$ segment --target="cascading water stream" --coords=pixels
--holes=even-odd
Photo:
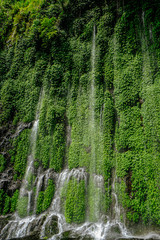
[[[114,212],[114,218],[111,222],[110,224],[111,226],[118,225],[121,232],[122,236],[129,237],[130,235],[130,234],[127,229],[125,225],[123,225],[125,224],[121,222],[120,218],[120,214],[121,212],[120,207],[118,203],[118,199],[116,191],[116,179],[117,181],[116,173],[114,173],[114,176],[112,186],[112,194],[115,200],[115,203],[113,208]]]
[[[41,232],[41,237],[44,238],[45,236],[46,226],[53,216],[57,216],[58,218],[58,223],[59,233],[54,235],[54,236],[50,238],[48,238],[53,240],[55,239],[59,239],[59,238],[64,231],[73,230],[73,226],[69,224],[66,223],[65,218],[63,214],[61,214],[61,203],[60,199],[61,191],[65,184],[66,183],[73,177],[77,179],[78,181],[85,180],[85,183],[87,179],[87,175],[83,168],[78,168],[80,169],[72,169],[71,171],[68,169],[64,169],[58,176],[58,178],[56,184],[56,191],[51,206],[49,210],[49,214],[43,224]]]
[[[33,189],[33,182],[32,177],[33,179],[35,169],[34,166],[34,157],[36,145],[37,136],[39,123],[39,115],[42,99],[42,95],[41,93],[40,98],[38,104],[36,116],[36,118],[31,131],[30,142],[30,153],[28,157],[26,172],[22,184],[20,191],[20,196],[18,197],[22,198],[26,196],[27,196],[28,199],[27,214],[29,216],[32,209],[32,204],[33,192],[32,187]]]
[[[89,116],[88,129],[90,141],[90,145],[91,153],[90,157],[89,178],[89,198],[88,196],[89,202],[89,214],[86,218],[90,221],[98,221],[100,218],[100,207],[104,185],[103,177],[99,175],[97,175],[97,163],[98,165],[97,152],[99,151],[98,140],[99,132],[97,133],[98,128],[99,130],[99,125],[97,126],[96,116],[95,116],[96,94],[95,74],[96,72],[96,27],[94,24],[93,31],[92,43],[91,56],[91,66],[90,79],[89,100]]]
[[[143,23],[142,27],[142,31],[140,31],[141,46],[142,52],[143,65],[142,72],[143,70],[142,78],[142,82],[143,88],[141,89],[146,89],[146,85],[151,85],[153,83],[152,70],[151,64],[151,60],[153,57],[153,53],[149,51],[147,40],[145,33],[145,13],[143,10],[142,15],[142,23]],[[143,90],[143,94],[145,95],[145,90]]]
[[[95,147],[95,67],[96,49],[96,27],[94,24],[93,33],[92,47],[91,56],[91,82],[90,99],[90,117],[89,124],[91,139],[91,159],[92,157],[91,168],[92,168],[91,170],[92,172],[96,172],[96,164]]]

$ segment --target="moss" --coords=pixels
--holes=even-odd
[[[0,125],[12,124],[16,127],[20,121],[25,122],[32,122],[35,118],[35,113],[40,92],[43,87],[45,93],[39,115],[39,127],[36,145],[35,167],[37,168],[42,165],[44,169],[52,168],[55,172],[59,172],[68,164],[69,169],[83,167],[90,175],[95,174],[104,176],[104,191],[97,188],[92,180],[86,190],[82,183],[72,178],[62,195],[62,200],[67,222],[83,222],[85,218],[85,201],[84,194],[85,190],[88,196],[88,209],[90,209],[90,219],[96,222],[102,212],[110,208],[111,194],[112,170],[115,169],[118,179],[117,187],[118,201],[123,207],[129,220],[135,222],[142,220],[145,224],[159,224],[160,215],[158,206],[160,199],[159,185],[160,157],[160,124],[159,119],[160,105],[159,76],[160,58],[160,35],[159,26],[160,12],[157,6],[157,0],[141,2],[126,1],[124,8],[119,0],[120,8],[116,7],[116,1],[105,4],[100,1],[66,1],[52,2],[40,0],[32,1],[17,1],[3,0],[0,4],[0,97]],[[24,176],[28,152],[30,130],[26,129],[14,140],[13,149],[9,151],[11,160],[0,155],[0,172],[4,171],[7,166],[14,166],[14,181]],[[39,194],[37,214],[49,207],[54,193],[54,183],[49,182],[48,188]],[[12,196],[6,195],[2,189],[0,195],[0,214],[14,211],[16,204],[17,192]],[[93,74],[91,61],[93,25],[96,25],[96,46],[94,72],[94,94],[91,94],[91,85]],[[27,198],[18,201],[21,215],[26,216],[21,206],[26,206]],[[34,180],[33,176],[29,176],[29,190]],[[66,130],[69,125],[72,132],[66,138]],[[2,147],[2,151],[7,152],[10,145]],[[81,197],[77,197],[78,192]]]
[[[57,124],[55,128],[55,130],[53,136],[53,140],[51,152],[50,164],[50,168],[52,168],[57,172],[58,172],[62,169],[64,157],[65,143],[64,128],[64,124]]]
[[[17,206],[17,210],[20,217],[26,217],[27,215],[27,211],[28,201],[28,197],[22,197],[18,199]]]
[[[78,183],[77,179],[73,179],[69,181],[67,185],[66,195],[63,194],[65,197],[66,198],[64,207],[65,211],[65,217],[67,222],[69,223],[73,222],[76,223],[80,223],[84,222],[85,218],[85,184],[84,180],[82,180],[79,182]]]
[[[5,170],[6,164],[6,160],[2,154],[0,154],[0,172],[3,172]]]
[[[44,196],[42,208],[43,211],[47,209],[50,205],[52,201],[54,194],[55,190],[55,186],[53,182],[53,180],[49,179],[48,181],[48,185],[44,192]],[[42,199],[42,193],[41,195],[41,201]]]
[[[10,211],[13,212],[16,210],[18,198],[19,196],[19,190],[16,190],[13,195],[11,199],[11,206]]]
[[[44,192],[43,191],[39,192],[39,194],[37,200],[37,205],[36,214],[38,214],[42,212],[43,206],[44,196]]]
[[[14,142],[13,145],[15,149],[14,150],[14,155],[11,157],[14,157],[14,169],[20,179],[22,178],[25,172],[27,160],[28,155],[29,151],[29,138],[30,130],[28,129],[22,132]]]
[[[5,198],[4,202],[5,200],[4,205],[3,213],[2,214],[4,215],[8,213],[9,213],[10,207],[10,197],[6,194]]]

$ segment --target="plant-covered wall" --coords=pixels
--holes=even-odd
[[[27,196],[18,199],[19,190],[27,168],[27,160],[31,150],[31,130],[37,115],[39,116],[39,122],[35,145],[34,160],[35,173],[39,169],[46,172],[49,168],[56,174],[60,174],[65,167],[71,171],[76,168],[84,168],[87,175],[87,180],[74,178],[69,179],[61,193],[62,211],[68,223],[81,223],[86,220],[98,221],[102,214],[112,214],[113,200],[113,180],[116,175],[115,191],[118,197],[118,201],[122,209],[121,219],[125,219],[129,222],[160,225],[160,122],[159,118],[160,106],[160,77],[159,73],[160,61],[160,5],[158,0],[148,1],[126,1],[56,0],[45,1],[41,0],[21,0],[17,1],[1,0],[0,7],[0,128],[1,135],[0,174],[1,183],[0,196],[0,214],[5,215],[16,211],[16,205],[20,216],[28,215],[24,210],[28,203]],[[40,214],[50,207],[55,192],[56,184],[50,177],[47,184],[43,183],[36,200],[36,214]],[[2,184],[6,173],[9,180],[7,184]],[[32,183],[34,198],[37,190]],[[41,97],[40,108],[38,106]]]

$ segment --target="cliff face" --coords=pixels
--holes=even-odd
[[[159,116],[160,108],[160,78],[159,74],[160,56],[159,44],[160,36],[160,5],[157,0],[144,2],[130,1],[62,1],[45,1],[41,0],[23,1],[2,0],[0,4],[0,34],[1,38],[0,61],[0,131],[1,135],[0,142],[1,149],[0,160],[0,193],[1,235],[2,239],[13,239],[19,237],[38,239],[52,238],[59,239],[112,239],[142,234],[148,234],[152,230],[156,231],[154,237],[159,239],[158,230],[160,223],[160,120]]]

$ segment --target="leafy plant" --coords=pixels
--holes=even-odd
[[[44,198],[42,208],[43,211],[47,209],[50,205],[52,201],[52,199],[54,195],[55,190],[55,186],[53,182],[53,180],[49,179],[48,181],[48,185],[45,191],[44,192]],[[41,195],[41,200],[42,198],[42,193]]]

